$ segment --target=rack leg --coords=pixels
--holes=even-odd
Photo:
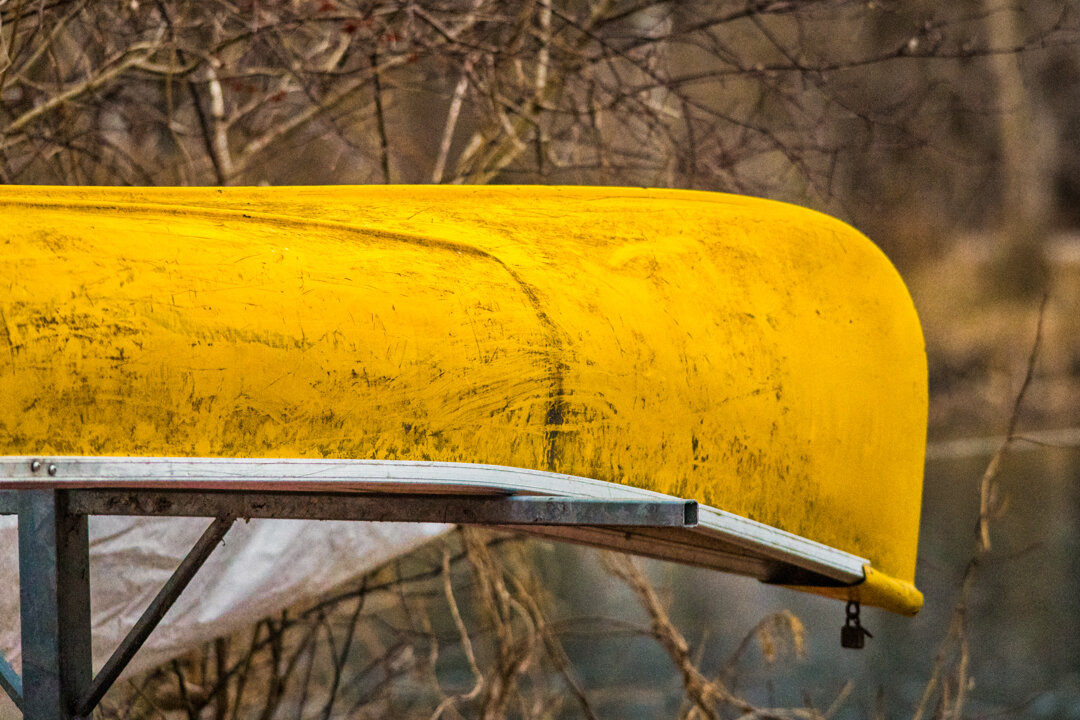
[[[27,490],[19,493],[19,551],[24,720],[69,720],[74,717],[74,707],[92,680],[88,533],[86,516],[68,513],[66,492],[51,490]]]

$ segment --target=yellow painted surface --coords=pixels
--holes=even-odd
[[[914,583],[897,579],[868,565],[864,567],[865,580],[854,586],[833,587],[787,586],[795,589],[845,601],[853,600],[865,605],[884,608],[902,615],[915,616],[923,606],[923,594],[915,587]]]
[[[909,586],[914,578],[927,406],[926,367],[922,335],[910,298],[895,270],[873,244],[840,221],[795,206],[722,194],[613,188],[451,187],[363,187],[151,189],[0,188],[0,454],[50,454],[419,459],[500,464],[570,473],[686,496],[868,558],[878,573]],[[873,594],[873,604],[896,604],[897,592]]]

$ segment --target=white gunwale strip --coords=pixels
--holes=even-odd
[[[37,488],[100,489],[108,488],[270,491],[375,492],[493,494],[524,494],[599,500],[677,500],[681,498],[621,484],[565,474],[495,465],[417,461],[288,459],[38,456],[0,456],[0,491]],[[809,539],[719,509],[699,504],[699,526],[688,531],[707,537],[716,537],[776,560],[807,569],[843,583],[862,582],[867,560]],[[31,469],[35,460],[39,463],[37,471]],[[50,466],[55,466],[55,475],[49,475]]]

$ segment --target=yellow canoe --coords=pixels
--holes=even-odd
[[[926,362],[919,321],[903,283],[883,254],[857,231],[827,216],[786,204],[722,194],[617,188],[392,186],[156,189],[0,187],[0,455],[347,460],[423,463],[437,471],[450,463],[541,471],[583,497],[610,484],[696,500],[703,504],[703,531],[682,545],[703,551],[701,558],[666,546],[662,531],[627,544],[584,531],[576,538],[706,565],[710,541],[731,556],[732,537],[745,557],[808,556],[787,564],[812,573],[778,573],[775,565],[731,562],[730,567],[768,581],[819,585],[808,589],[913,615],[923,600],[914,587],[927,407]]]

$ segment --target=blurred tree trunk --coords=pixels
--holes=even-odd
[[[995,278],[1002,292],[1024,296],[1038,295],[1046,284],[1047,272],[1042,246],[1049,229],[1053,202],[1052,191],[1053,163],[1058,151],[1057,131],[1044,103],[1028,83],[1020,66],[1022,54],[1010,52],[1001,52],[990,56],[988,65],[997,101],[1000,202],[995,253]],[[1024,47],[1026,39],[1022,26],[1021,7],[1002,7],[992,0],[984,0],[989,47],[1003,50]]]

